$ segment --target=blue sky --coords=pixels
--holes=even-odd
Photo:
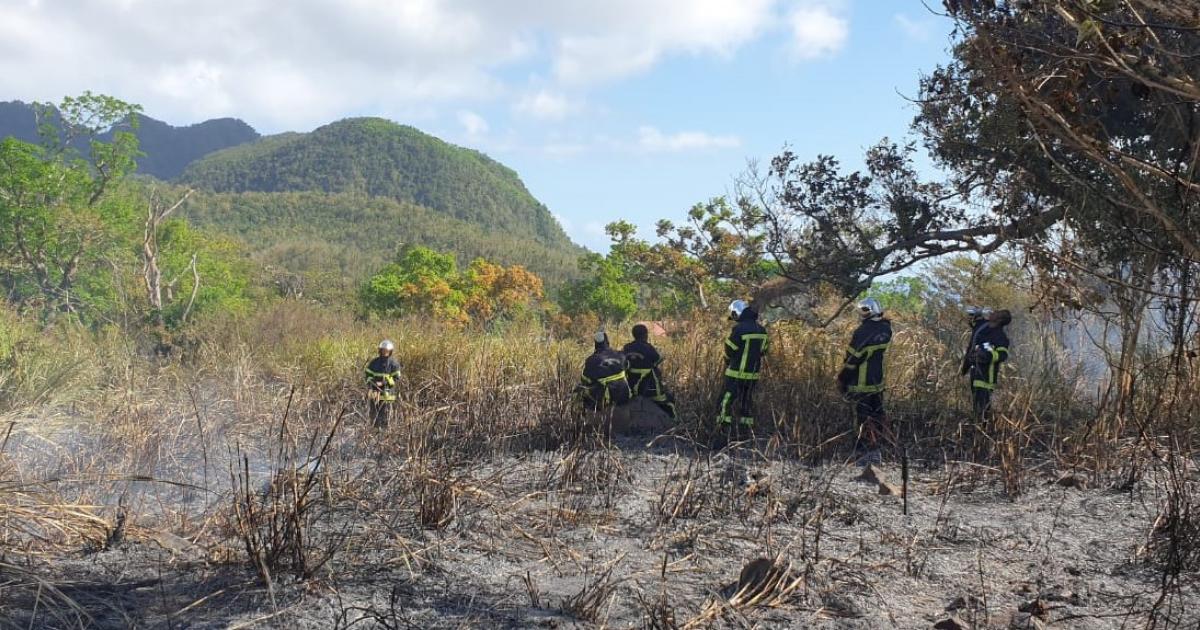
[[[750,158],[766,161],[786,144],[805,158],[826,152],[856,166],[865,148],[885,136],[903,138],[913,112],[903,95],[915,95],[919,75],[945,60],[950,23],[915,0],[293,0],[285,4],[261,0],[0,0],[0,99],[52,101],[90,89],[142,104],[148,114],[178,125],[224,115],[242,118],[263,132],[304,131],[346,116],[377,115],[415,126],[458,144],[479,149],[517,170],[534,194],[556,213],[574,240],[599,251],[607,248],[602,225],[624,217],[648,230],[658,218],[681,219],[692,204],[723,193]]]

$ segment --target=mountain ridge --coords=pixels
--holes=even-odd
[[[262,137],[255,129],[240,119],[230,117],[211,119],[185,126],[176,126],[140,113],[136,132],[143,155],[137,159],[139,173],[165,180],[173,180],[179,177],[186,166],[212,152],[253,141]],[[0,102],[0,138],[11,136],[23,141],[36,143],[40,141],[34,104],[17,101]],[[111,138],[111,134],[105,134],[101,140]]]

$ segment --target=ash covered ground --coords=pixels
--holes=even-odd
[[[1160,627],[1194,627],[1200,620],[1197,598],[1186,573],[1170,596],[1162,599],[1162,510],[1166,490],[1152,471],[1135,478],[1074,474],[1031,465],[1021,481],[1024,492],[1010,499],[998,470],[986,466],[913,458],[906,516],[902,512],[899,464],[888,460],[867,480],[853,464],[802,462],[766,438],[714,453],[675,437],[634,437],[470,458],[428,451],[420,455],[350,419],[336,434],[313,480],[303,522],[308,578],[297,578],[294,563],[281,563],[266,586],[246,548],[232,508],[244,465],[252,495],[272,492],[271,449],[245,446],[266,440],[278,427],[216,427],[197,458],[198,430],[181,421],[172,436],[148,441],[139,464],[81,455],[114,450],[111,430],[61,422],[59,431],[15,434],[7,446],[10,479],[26,488],[52,488],[61,502],[91,500],[97,523],[69,545],[39,545],[35,537],[21,551],[11,535],[0,565],[0,627],[182,628],[741,627],[886,628],[1109,628],[1142,627],[1156,605]],[[127,470],[154,470],[146,479],[130,478]]]

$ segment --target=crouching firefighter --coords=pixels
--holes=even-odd
[[[736,321],[724,345],[726,364],[724,386],[717,418],[718,429],[732,429],[735,409],[738,415],[735,434],[739,437],[752,431],[755,421],[754,414],[753,395],[759,379],[764,357],[768,351],[769,346],[767,330],[757,322],[759,314],[743,300],[734,300],[729,307],[729,318]]]
[[[626,370],[626,357],[621,353],[611,348],[607,335],[603,330],[594,335],[594,352],[585,360],[582,377],[576,389],[576,399],[588,410],[599,411],[628,403],[631,396]]]
[[[625,345],[622,350],[628,362],[628,379],[632,394],[648,398],[670,416],[673,420],[677,418],[677,414],[674,399],[663,383],[661,370],[662,356],[648,340],[648,328],[642,324],[637,324],[632,329],[633,341]]]
[[[867,298],[858,304],[861,323],[852,335],[843,367],[838,376],[839,391],[854,405],[857,438],[855,447],[861,466],[881,461],[880,448],[881,442],[888,437],[889,429],[883,398],[885,386],[884,357],[892,338],[892,329],[890,321],[884,317],[883,308],[875,298]]]
[[[974,333],[971,347],[968,353],[969,367],[968,371],[971,384],[973,405],[976,420],[980,422],[986,420],[990,409],[992,396],[998,380],[1000,365],[1009,359],[1009,339],[1004,329],[1013,321],[1009,310],[1000,310],[988,314],[987,322]]]
[[[383,428],[388,425],[393,406],[396,400],[397,387],[400,374],[400,364],[393,356],[395,345],[391,340],[383,340],[378,347],[378,356],[372,359],[365,368],[365,379],[368,386],[368,398],[372,423],[375,428]]]

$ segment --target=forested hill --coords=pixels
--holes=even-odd
[[[350,193],[303,192],[205,193],[191,197],[182,214],[197,225],[212,227],[236,235],[248,245],[254,258],[277,283],[285,278],[302,279],[308,297],[331,302],[344,298],[351,299],[360,282],[391,260],[404,245],[423,245],[441,251],[454,252],[463,266],[478,256],[501,264],[522,264],[553,287],[578,276],[577,260],[584,250],[574,245],[548,245],[529,237],[497,232],[409,202]]]
[[[138,172],[165,180],[178,178],[187,165],[212,152],[253,141],[259,138],[259,134],[245,122],[231,118],[214,119],[179,128],[143,115],[138,117],[137,135],[143,156],[138,158]],[[33,105],[18,101],[0,102],[0,138],[11,136],[29,142],[39,142],[38,131]]]
[[[390,198],[403,203],[413,203],[480,227],[520,237],[531,237],[544,245],[576,249],[548,210],[531,195],[515,172],[479,152],[452,145],[411,127],[376,118],[352,118],[333,123],[307,133],[282,134],[217,152],[189,166],[180,181],[203,190],[219,192],[289,192],[316,191]]]

